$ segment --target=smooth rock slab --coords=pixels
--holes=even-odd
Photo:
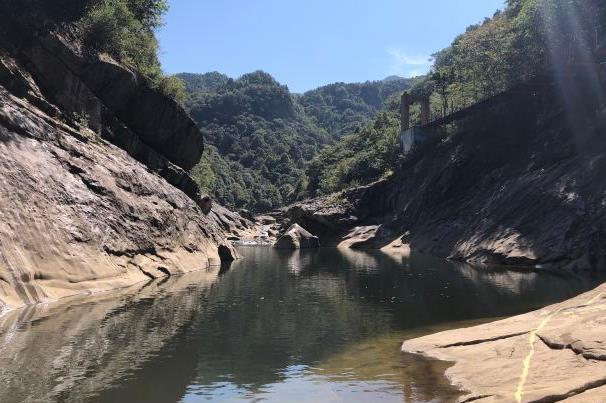
[[[237,254],[225,238],[228,232],[233,227],[231,215],[218,205],[208,216],[185,194],[132,158],[124,151],[102,140],[89,131],[79,131],[52,117],[25,100],[16,97],[0,87],[0,312],[26,305],[49,302],[77,295],[103,292],[156,278],[188,273],[220,264],[222,260],[232,260]]]
[[[406,341],[402,345],[403,351],[421,354],[456,363],[445,372],[450,381],[470,393],[459,401],[542,402],[569,401],[582,402],[606,402],[606,360],[604,348],[606,344],[606,284],[592,291],[534,312],[479,326],[449,331]]]

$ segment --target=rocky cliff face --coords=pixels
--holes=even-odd
[[[606,122],[602,84],[591,74],[564,80],[545,78],[517,89],[500,101],[447,127],[439,141],[426,145],[409,158],[392,178],[324,200],[317,200],[290,208],[288,216],[321,237],[336,237],[332,243],[361,248],[402,248],[480,263],[590,270],[606,268],[605,231],[606,173]]]
[[[197,270],[234,258],[235,253],[225,238],[229,231],[248,226],[249,222],[217,205],[208,213],[209,204],[186,171],[196,163],[203,150],[202,135],[188,116],[176,103],[150,88],[145,79],[126,67],[102,55],[91,55],[63,36],[2,19],[0,29],[0,310],[40,302],[46,302],[71,295],[126,286],[148,279]]]

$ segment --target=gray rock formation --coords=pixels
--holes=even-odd
[[[197,203],[201,203],[202,196],[197,185],[186,171],[195,166],[203,151],[203,137],[193,121],[177,103],[151,88],[147,80],[136,72],[104,55],[93,54],[79,46],[73,39],[28,25],[26,21],[15,21],[4,17],[0,26],[0,84],[19,97],[24,97],[52,116],[67,122],[74,121],[91,129],[98,135],[127,151],[130,155],[163,177],[170,183],[183,191]]]
[[[230,247],[225,239],[227,225],[221,222],[222,214],[204,215],[198,206],[183,193],[133,159],[124,151],[107,143],[86,129],[77,130],[47,115],[27,102],[12,95],[0,86],[0,215],[0,305],[15,306],[48,301],[83,292],[94,292],[128,285],[148,279],[198,270],[221,262],[220,252],[225,256]]]
[[[320,238],[324,246],[337,246],[354,226],[364,221],[367,215],[360,206],[363,199],[374,192],[374,186],[365,186],[346,191],[340,194],[324,196],[294,204],[284,209],[284,221],[291,223],[296,223],[308,229]]]
[[[294,224],[275,242],[274,247],[278,249],[298,249],[319,248],[320,246],[319,239],[297,224]]]
[[[235,258],[237,254],[226,238],[228,233],[247,228],[251,222],[219,206],[212,206],[186,171],[196,163],[202,152],[202,135],[188,116],[176,103],[150,88],[146,81],[135,72],[104,56],[90,55],[59,34],[38,31],[3,18],[0,28],[0,310],[86,293],[92,293],[131,285],[141,281],[199,270]]]
[[[108,132],[127,129],[136,135],[142,143],[181,168],[189,170],[199,161],[203,150],[203,137],[194,122],[178,104],[152,88],[143,76],[105,55],[92,54],[61,34],[37,30],[35,26],[25,26],[23,21],[14,22],[9,19],[3,19],[0,34],[2,47],[26,64],[41,89],[65,115],[76,114],[86,114],[89,127],[101,135],[112,135]],[[115,137],[123,133],[113,133]]]
[[[382,248],[398,245],[405,249],[481,264],[536,266],[547,269],[590,270],[606,270],[606,253],[602,244],[606,234],[606,217],[604,213],[606,186],[603,173],[606,169],[606,107],[599,84],[586,77],[581,79],[569,77],[567,82],[545,80],[514,91],[511,100],[507,98],[477,113],[466,116],[442,134],[441,141],[428,145],[407,158],[391,178],[357,189],[289,207],[287,214],[293,222],[297,222],[320,237],[323,244],[339,244],[346,238],[351,239],[357,227],[373,228],[374,234],[352,242],[353,247]]]

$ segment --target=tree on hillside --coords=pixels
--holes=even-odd
[[[443,115],[447,103],[450,109],[457,109],[500,92],[537,74],[561,71],[583,63],[588,64],[592,61],[596,34],[602,24],[606,23],[604,6],[600,0],[509,0],[504,11],[495,13],[493,17],[480,24],[470,26],[465,33],[455,38],[451,46],[435,54],[432,75]]]
[[[328,137],[325,131],[315,125],[307,115],[295,96],[291,94],[286,86],[280,84],[270,75],[260,70],[234,80],[218,73],[200,75],[182,74],[189,92],[186,106],[193,118],[204,131],[208,143],[215,147],[215,152],[209,160],[216,179],[209,190],[220,202],[234,208],[246,208],[256,211],[261,211],[279,207],[304,197],[306,193],[305,167],[322,146],[328,143]],[[237,194],[232,196],[219,186],[226,186]]]
[[[439,69],[435,69],[431,74],[430,77],[434,84],[434,88],[440,97],[441,103],[441,116],[444,117],[446,116],[449,110],[449,100],[450,96],[451,84],[454,80],[454,69],[451,67],[443,67]]]
[[[606,31],[606,4],[601,0],[509,0],[505,9],[479,24],[470,26],[464,33],[455,38],[451,46],[433,55],[434,63],[430,74],[416,81],[410,90],[414,97],[430,97],[433,116],[441,116],[470,105],[484,98],[494,95],[538,74],[565,72],[581,65],[592,66],[597,34]],[[309,187],[311,195],[328,193],[377,179],[396,166],[398,157],[393,154],[398,145],[393,142],[398,133],[397,108],[393,108],[382,114],[373,122],[344,136],[336,143],[323,150],[312,162],[307,170],[310,182]],[[411,122],[419,122],[418,106],[411,107]],[[331,119],[324,107],[317,115],[325,119]]]
[[[157,55],[159,46],[154,31],[163,24],[162,16],[168,9],[168,3],[164,0],[92,0],[82,16],[78,22],[84,44],[101,52],[106,52],[121,62],[131,65],[147,77],[156,88],[180,102],[185,100],[185,90],[184,85],[178,77],[164,75]]]

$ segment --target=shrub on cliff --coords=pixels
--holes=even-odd
[[[162,25],[162,15],[167,11],[168,6],[165,0],[97,0],[93,5],[89,7],[78,23],[82,33],[82,40],[85,45],[98,51],[107,53],[119,60],[132,66],[149,78],[154,86],[165,94],[181,102],[185,99],[185,86],[178,78],[164,76],[157,56],[158,44],[155,34],[155,29]]]
[[[178,77],[173,75],[171,76],[165,76],[161,77],[157,84],[158,89],[166,95],[176,100],[179,104],[184,104],[186,98],[185,83]]]
[[[86,45],[99,51],[108,53],[118,59],[131,64],[152,79],[161,75],[160,65],[157,56],[158,45],[153,30],[160,24],[157,20],[166,7],[157,6],[155,13],[157,15],[155,19],[138,17],[133,10],[132,1],[126,0],[104,0],[90,8],[80,22],[80,26],[82,29],[83,41]]]
[[[369,183],[383,177],[393,170],[399,158],[399,119],[397,97],[393,97],[388,103],[388,109],[379,113],[373,120],[354,132],[341,138],[338,142],[323,149],[312,161],[307,170],[309,181],[308,191],[311,196],[316,196],[336,192],[352,187]]]

